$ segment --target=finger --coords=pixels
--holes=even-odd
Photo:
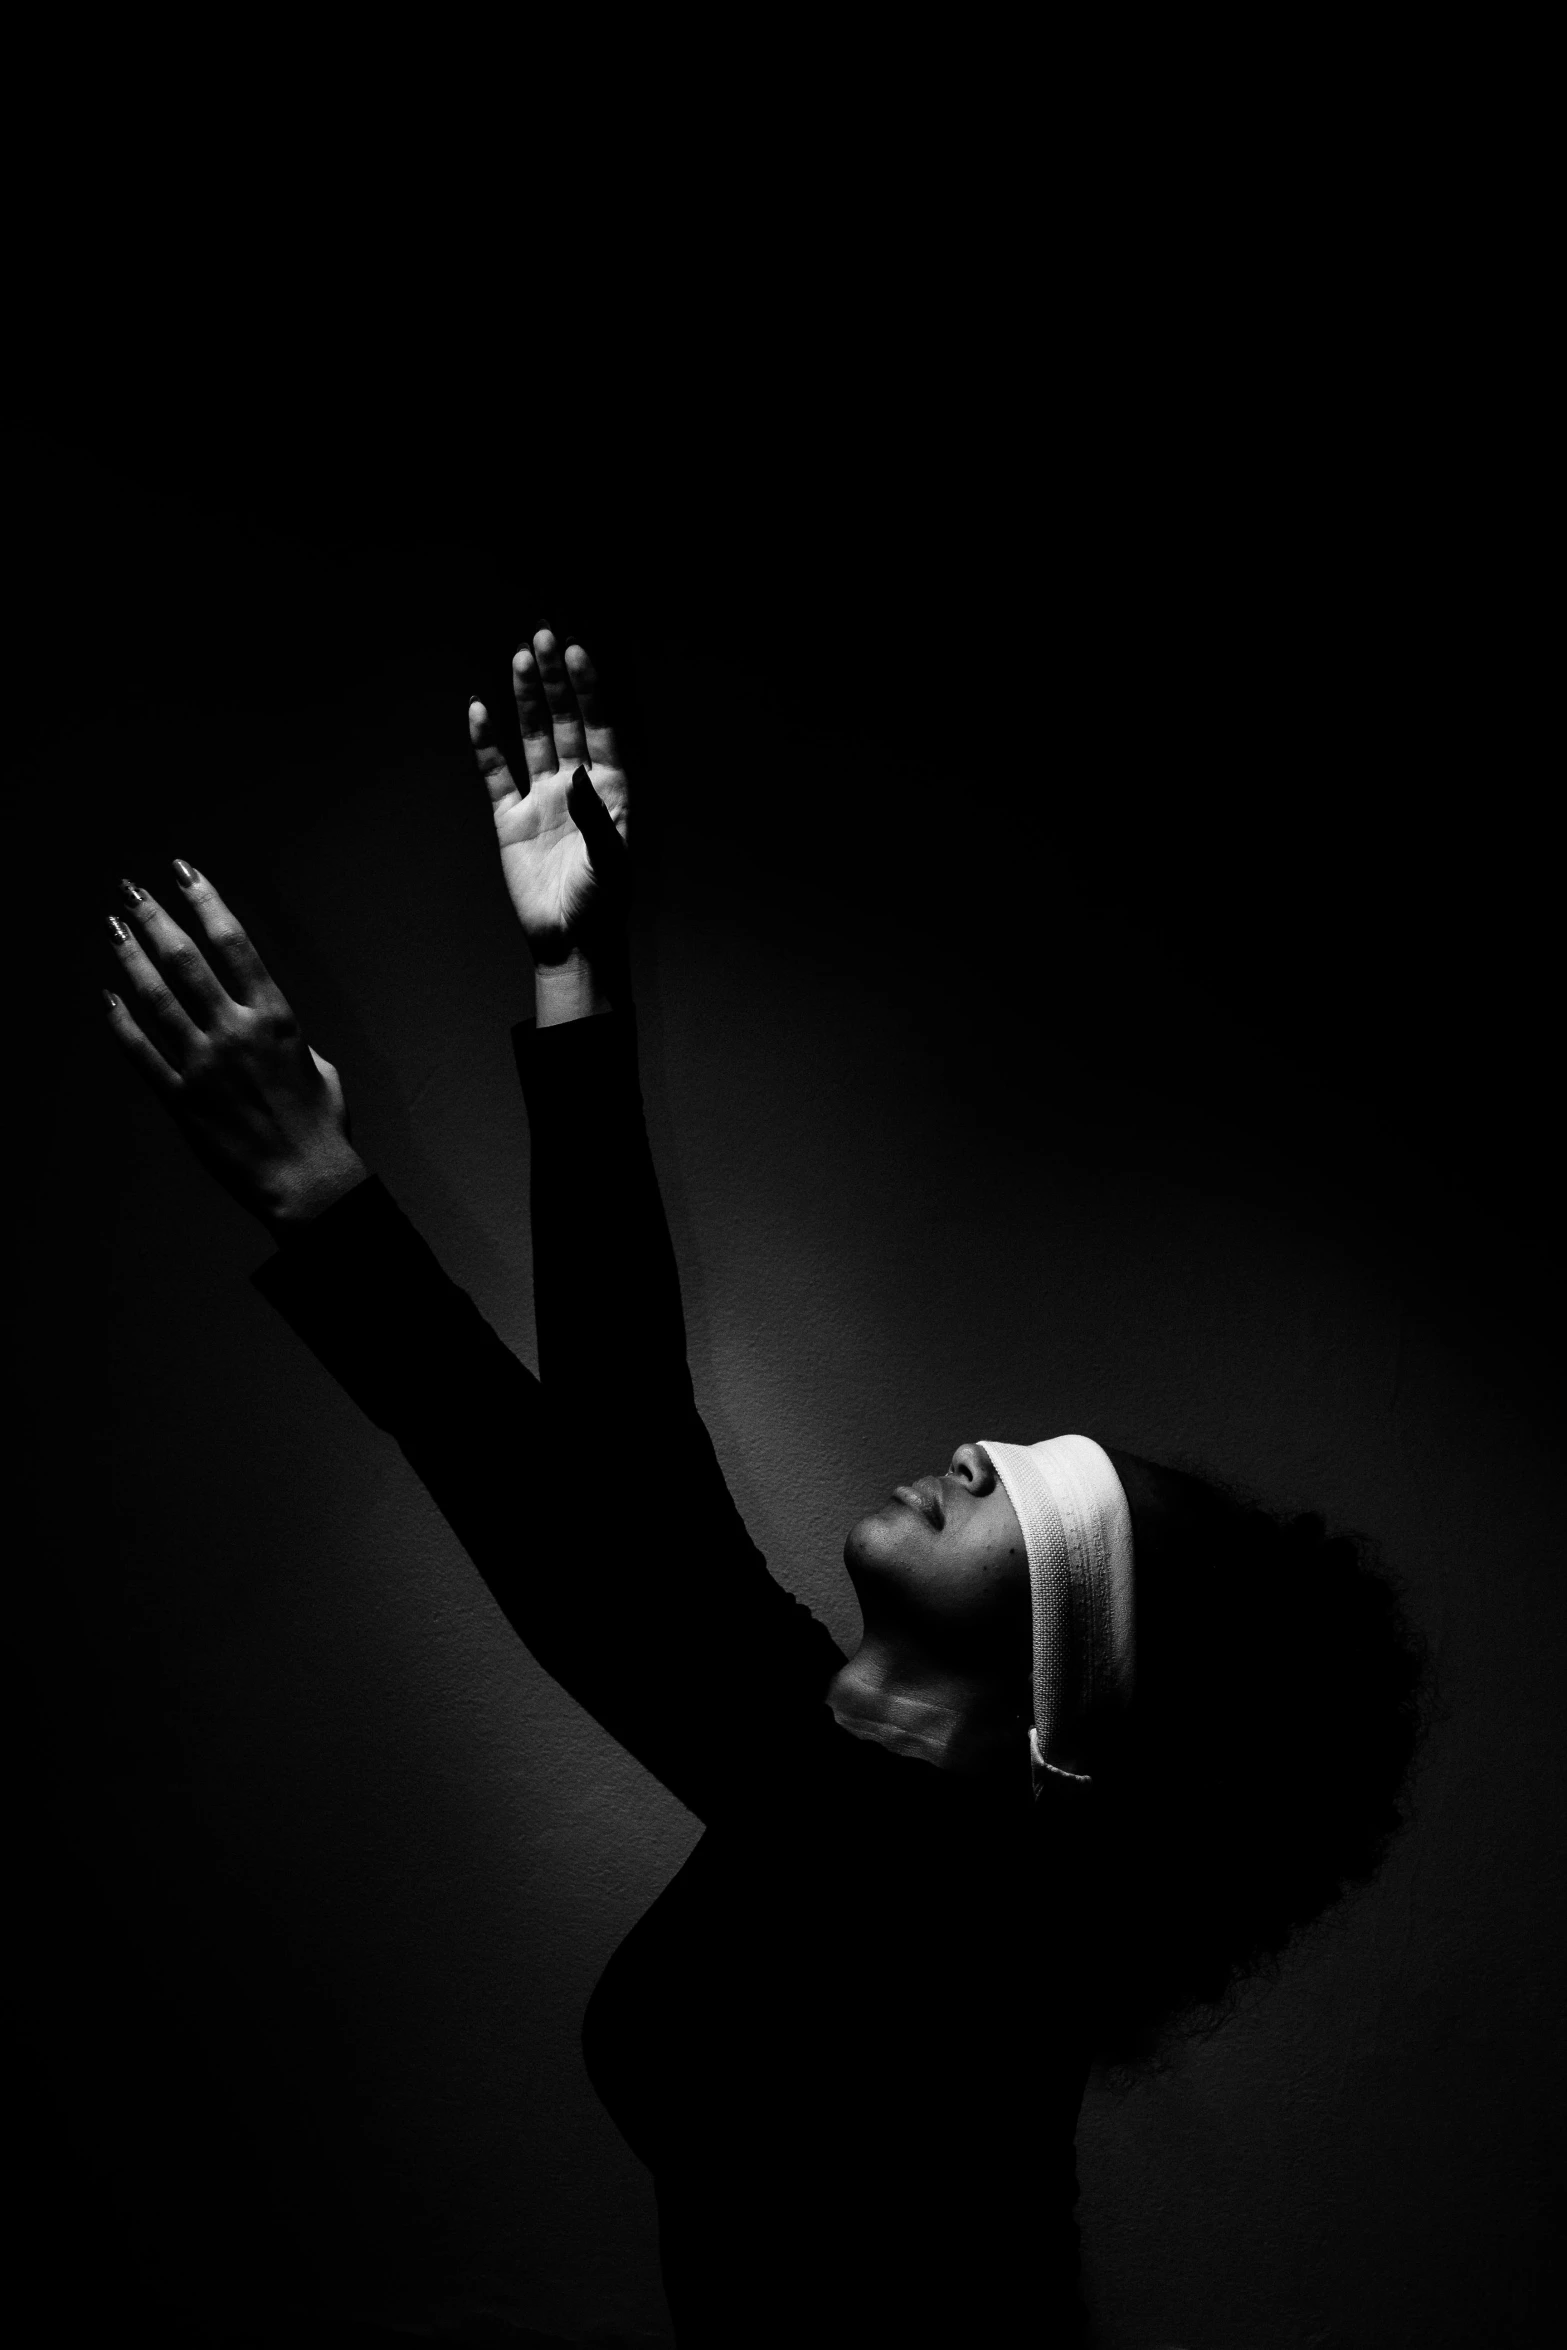
[[[311,1060],[325,1084],[334,1107],[341,1118],[344,1132],[351,1144],[353,1140],[353,1125],[338,1070],[312,1047],[307,1046]]]
[[[495,734],[486,705],[475,698],[469,703],[468,714],[469,736],[479,770],[489,791],[492,806],[497,806],[512,796],[522,796]]]
[[[547,630],[541,630],[534,636],[533,645],[551,718],[554,745],[559,766],[568,770],[587,756],[585,732],[575,695],[553,634]]]
[[[513,660],[513,687],[527,770],[530,780],[556,773],[557,763],[553,734],[537,661],[530,647],[520,648]]]
[[[583,838],[594,876],[611,891],[625,887],[629,852],[610,811],[593,784],[586,768],[579,765],[570,779],[566,806]]]
[[[607,714],[598,675],[585,650],[577,645],[568,645],[565,655],[565,665],[575,691],[584,726],[588,756],[593,764],[619,767],[620,761],[614,731]]]
[[[234,1003],[257,1009],[281,999],[280,992],[247,934],[209,881],[184,859],[174,859],[174,872],[201,936],[209,963]]]
[[[129,1059],[136,1065],[162,1098],[171,1102],[180,1089],[178,1077],[163,1056],[142,1032],[119,996],[105,989],[109,1024],[116,1041]]]
[[[211,1027],[231,1005],[231,1000],[196,942],[151,895],[127,880],[121,886],[129,907],[128,915],[145,953],[172,992],[199,1027]]]
[[[202,1045],[202,1031],[178,999],[127,921],[113,915],[109,919],[112,946],[118,960],[128,1005],[138,1026],[155,1042],[177,1073]]]

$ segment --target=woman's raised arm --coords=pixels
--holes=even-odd
[[[471,738],[491,797],[506,884],[535,960],[537,1021],[513,1033],[530,1118],[534,1299],[541,1379],[552,1406],[574,1427],[594,1430],[609,1472],[600,1508],[625,1515],[627,1538],[650,1566],[657,1561],[669,1628],[692,1658],[708,1640],[747,1658],[747,1704],[759,1726],[816,1707],[842,1659],[828,1633],[775,1583],[737,1513],[694,1398],[678,1272],[646,1132],[627,964],[629,784],[589,656],[541,630],[512,664],[527,789],[517,783],[481,702],[469,707]],[[691,1776],[734,1766],[714,1736],[712,1702],[687,1716]],[[722,1686],[732,1666],[710,1676]]]
[[[531,1194],[536,1318],[541,1376],[564,1407],[631,1417],[652,1443],[664,1444],[675,1414],[695,1420],[678,1275],[648,1144],[639,1085],[627,955],[630,787],[598,677],[586,652],[542,629],[513,658],[512,681],[521,763],[508,761],[486,705],[469,707],[470,739],[489,794],[504,880],[535,967],[535,1024],[520,1024],[514,1038],[532,1133]]]

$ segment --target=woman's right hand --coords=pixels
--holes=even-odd
[[[513,686],[526,770],[521,780],[513,776],[484,703],[469,704],[470,740],[488,789],[507,887],[538,970],[543,974],[579,960],[606,963],[621,952],[629,898],[629,788],[592,664],[581,646],[568,644],[563,657],[551,632],[542,630],[513,657]]]

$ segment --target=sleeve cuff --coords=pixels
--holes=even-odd
[[[584,1084],[593,1085],[617,1078],[635,1091],[637,1079],[637,1039],[634,1013],[618,1007],[605,1013],[540,1029],[534,1019],[525,1019],[512,1026],[511,1037],[518,1074],[530,1109],[557,1092],[569,1092]]]
[[[360,1263],[397,1242],[406,1220],[380,1177],[372,1173],[311,1220],[277,1236],[277,1251],[250,1276],[253,1283],[270,1300],[315,1279],[331,1267]]]

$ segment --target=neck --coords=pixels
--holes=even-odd
[[[859,1650],[841,1669],[829,1686],[828,1699],[838,1724],[852,1734],[946,1770],[975,1774],[994,1771],[1019,1762],[1026,1749],[1026,1720],[1017,1697],[998,1685],[994,1674],[966,1673],[938,1664],[910,1643],[868,1631]]]

